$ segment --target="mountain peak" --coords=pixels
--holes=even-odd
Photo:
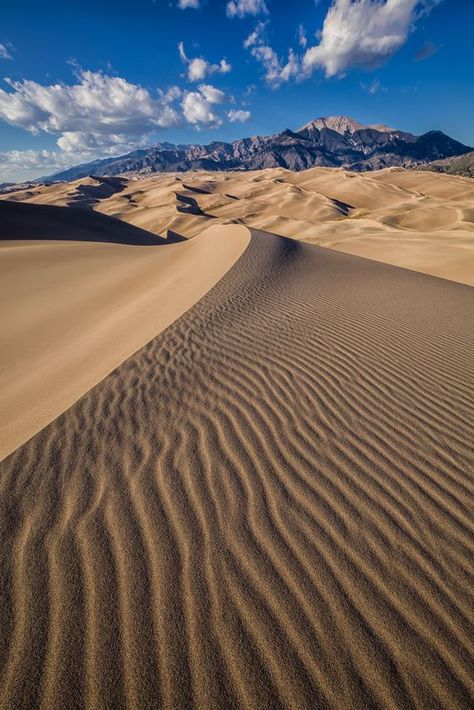
[[[436,131],[418,137],[408,133],[391,129],[384,125],[365,125],[346,115],[315,118],[296,133],[288,128],[277,134],[240,139],[230,143],[215,141],[206,145],[159,143],[148,149],[142,149],[117,158],[108,158],[72,168],[52,176],[54,180],[72,180],[89,174],[100,175],[136,175],[163,172],[181,172],[189,170],[249,170],[273,167],[301,170],[315,166],[342,167],[354,170],[370,170],[390,166],[401,166],[408,167],[468,152],[470,148]]]
[[[333,130],[341,134],[348,133],[352,133],[364,127],[360,122],[347,116],[342,115],[338,116],[319,117],[312,121],[306,124],[300,129],[301,131],[308,128],[316,128],[319,130],[326,128]]]
[[[300,130],[301,131],[310,128],[315,128],[319,130],[326,128],[330,129],[338,133],[343,135],[347,133],[351,135],[357,131],[364,129],[371,129],[386,133],[390,133],[395,132],[394,129],[382,124],[373,124],[365,125],[354,119],[344,115],[338,116],[320,117],[304,125]]]

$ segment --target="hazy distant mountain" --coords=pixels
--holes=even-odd
[[[474,152],[466,153],[468,154],[432,162],[427,165],[426,168],[434,171],[474,178]]]
[[[390,166],[414,167],[436,160],[466,154],[472,149],[449,137],[440,131],[434,131],[418,136],[381,125],[363,125],[349,117],[336,116],[319,118],[306,124],[297,131],[287,129],[280,133],[269,136],[255,136],[234,141],[230,143],[216,141],[206,145],[159,143],[147,149],[139,150],[120,157],[94,161],[54,174],[51,178],[57,180],[71,180],[90,175],[146,174],[162,172],[176,172],[199,169],[210,170],[247,170],[276,167],[300,170],[315,166],[342,167],[357,171],[372,170]]]

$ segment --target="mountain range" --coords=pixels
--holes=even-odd
[[[433,171],[474,178],[474,152],[435,161],[430,164],[426,167]]]
[[[127,174],[141,175],[154,173],[196,170],[249,170],[276,167],[300,170],[316,166],[331,167],[341,167],[355,171],[373,170],[392,166],[411,167],[424,166],[434,161],[466,154],[473,149],[436,130],[418,136],[382,125],[364,125],[346,116],[319,117],[295,131],[288,129],[270,136],[255,136],[228,142],[215,141],[206,145],[161,143],[121,156],[92,161],[54,174],[48,178],[59,181],[73,180],[93,174],[97,176]]]

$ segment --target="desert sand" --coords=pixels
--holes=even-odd
[[[341,169],[314,168],[297,173],[282,169],[271,169],[252,172],[195,172],[158,175],[139,178],[86,178],[70,183],[39,187],[8,194],[5,198],[33,202],[87,207],[114,216],[161,236],[177,233],[187,237],[195,236],[211,224],[239,223],[319,245],[464,283],[474,285],[474,183],[472,179],[442,174],[393,168],[367,173],[348,172]]]
[[[217,282],[248,245],[250,235],[244,226],[210,227],[198,237],[180,244],[173,244],[120,221],[85,211],[73,211],[64,208],[0,202],[0,298],[4,308],[0,333],[1,366],[0,371],[0,459],[11,452],[51,421],[112,370],[182,314]]]
[[[256,230],[230,226],[230,234],[218,222],[236,221],[227,211],[232,199],[249,220],[248,206],[263,204],[265,190],[274,185],[276,203],[296,210],[301,190],[313,207],[306,213],[332,212],[328,230],[351,219],[344,216],[350,195],[308,197],[299,176],[255,180],[262,197],[247,195],[243,176],[214,177],[207,193],[185,188],[196,200],[205,200],[227,216],[209,217],[179,211],[167,228],[182,232],[215,225],[208,233],[184,243],[147,245],[142,232],[128,234],[142,243],[31,241],[23,229],[2,247],[5,268],[23,274],[21,284],[9,279],[6,344],[9,369],[2,384],[18,389],[10,401],[14,412],[24,380],[35,397],[38,353],[54,359],[46,364],[50,393],[44,393],[50,418],[55,405],[50,399],[58,387],[62,412],[0,463],[0,706],[7,708],[469,708],[473,692],[473,475],[474,374],[472,350],[474,289],[461,284]],[[163,190],[163,212],[176,176],[157,179],[155,193],[139,181],[99,202],[94,208],[119,214],[108,200],[119,200],[133,189],[138,206],[123,209],[122,216],[159,233],[159,190]],[[383,196],[377,206],[361,191],[360,207],[393,214],[402,192],[408,208],[399,219],[425,218],[418,214],[423,199],[401,172],[400,184],[385,186],[389,175],[371,176]],[[79,378],[83,396],[68,406],[64,379],[94,373],[89,385]],[[451,237],[460,250],[451,262],[451,276],[463,274],[460,253],[472,259],[468,237]],[[412,227],[387,225],[379,218],[377,244],[386,234],[413,234]],[[465,204],[471,188],[460,179],[458,195],[426,197]],[[441,256],[434,250],[428,268],[441,269]]]

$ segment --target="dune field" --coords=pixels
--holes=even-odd
[[[36,187],[4,195],[5,199],[90,208],[114,216],[161,236],[179,234],[188,237],[195,236],[211,224],[239,223],[349,253],[469,284],[474,286],[474,183],[472,179],[437,173],[391,168],[374,172],[358,173],[330,168],[315,168],[297,173],[280,168],[249,172],[195,172],[136,177],[89,178],[63,184]]]
[[[0,600],[0,708],[182,709],[331,710],[469,708],[474,694],[473,595],[474,288],[473,182],[453,176],[392,170],[366,175],[316,169],[297,174],[277,169],[256,173],[167,175],[140,180],[101,178],[13,193],[0,206],[1,329]]]

